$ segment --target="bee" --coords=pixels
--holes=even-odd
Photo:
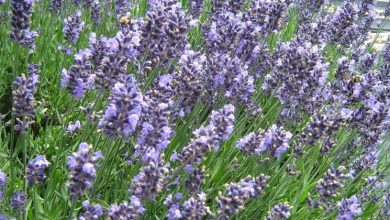
[[[126,16],[122,16],[119,21],[120,24],[125,25],[129,24],[131,21],[131,19],[130,18]]]
[[[353,75],[352,80],[355,84],[358,83],[362,82],[364,80],[359,76],[354,76]]]
[[[348,89],[349,96],[352,96],[353,94],[355,84],[359,83],[363,81],[362,77],[358,76],[352,76],[350,79],[350,80],[347,85],[347,89]]]

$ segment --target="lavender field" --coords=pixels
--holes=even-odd
[[[375,47],[377,39],[370,31],[374,26],[378,36],[390,22],[390,2],[379,15],[375,0],[345,0],[334,10],[331,2],[322,0],[0,0],[0,220],[16,219],[55,220],[202,219],[321,220],[390,219],[390,147],[388,129],[390,125],[390,37],[381,49]]]

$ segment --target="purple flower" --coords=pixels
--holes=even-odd
[[[35,31],[31,31],[28,29],[24,31],[24,36],[22,40],[20,41],[21,45],[25,48],[27,48],[31,49],[31,52],[33,52],[35,48],[35,39],[38,35],[39,34]]]
[[[130,61],[135,59],[139,54],[139,40],[139,33],[136,31],[129,31],[125,32],[119,31],[115,37],[110,39],[100,38],[99,41],[93,49],[95,55],[93,59],[96,69],[96,81],[98,89],[110,89],[118,82],[127,75],[127,68]]]
[[[107,215],[108,219],[112,220],[121,219],[137,219],[141,217],[144,213],[146,209],[142,206],[141,199],[135,196],[132,196],[129,198],[129,202],[126,201],[118,205],[111,205],[107,211]]]
[[[246,202],[251,199],[258,197],[262,194],[267,186],[267,180],[270,178],[262,173],[260,176],[254,178],[254,177],[249,176],[241,180],[237,183],[230,183],[225,185],[225,192],[223,193],[220,192],[217,198],[217,203],[218,213],[222,218],[227,219],[231,215],[236,213],[243,209]]]
[[[191,167],[190,171],[189,169],[184,168],[189,175],[188,179],[185,181],[185,185],[189,193],[190,192],[199,192],[201,189],[201,185],[205,179],[208,175],[206,172],[206,168],[207,167],[203,166],[195,169]]]
[[[127,137],[134,133],[137,125],[142,113],[142,108],[144,104],[143,96],[134,79],[130,75],[122,82],[117,82],[112,90],[109,100],[110,102],[106,108],[102,117],[99,122],[99,128],[107,135],[113,137],[118,136],[122,136]]]
[[[361,2],[359,9],[360,7],[359,16],[363,16],[370,11],[371,11],[376,7],[377,1],[378,0],[363,0],[362,3]]]
[[[236,103],[244,104],[248,108],[251,113],[256,113],[260,111],[260,109],[257,105],[252,99],[252,97],[255,91],[254,77],[249,75],[248,66],[244,66],[238,57],[232,57],[227,54],[219,54],[217,53],[210,57],[208,63],[207,67],[208,67],[207,71],[212,78],[207,89],[210,90],[209,93],[213,93],[213,91],[218,90],[225,91],[225,96],[231,100]]]
[[[10,207],[15,210],[20,211],[24,211],[26,206],[27,198],[26,199],[26,194],[22,192],[15,192],[10,199]]]
[[[91,205],[90,201],[86,200],[82,202],[83,210],[78,217],[78,220],[97,220],[104,215],[103,210],[103,209],[99,204]]]
[[[175,95],[177,98],[178,105],[180,106],[182,111],[186,114],[190,112],[192,108],[196,103],[202,94],[205,83],[206,77],[206,73],[204,70],[204,66],[206,63],[206,57],[202,53],[186,49],[180,58],[179,63],[180,67],[173,77],[176,85],[174,88]]]
[[[261,35],[263,37],[269,36],[273,33],[280,29],[286,20],[288,4],[287,1],[254,1],[253,6],[244,14],[244,19],[249,20],[256,26],[260,29]]]
[[[158,155],[162,150],[166,149],[170,142],[170,139],[173,133],[169,119],[173,106],[173,100],[171,99],[173,95],[172,84],[172,76],[162,76],[157,84],[148,91],[145,95],[145,101],[146,105],[143,110],[144,114],[144,121],[142,125],[142,129],[135,147],[136,150],[134,156],[137,157],[142,157],[143,162],[150,160],[148,156],[151,151]]]
[[[327,198],[336,196],[337,195],[337,191],[345,185],[343,185],[344,179],[348,178],[346,177],[348,176],[344,174],[345,168],[341,166],[337,169],[332,168],[328,170],[328,171],[323,178],[319,180],[317,184],[316,189],[319,193],[321,197]]]
[[[258,130],[260,131],[253,132],[238,140],[237,145],[237,149],[238,149],[242,152],[247,155],[260,155],[258,154],[262,151],[264,151],[261,146],[262,146],[262,142],[264,141],[264,137],[265,133],[263,130]]]
[[[131,3],[130,1],[122,0],[116,0],[115,2],[115,6],[116,16],[118,20],[122,17],[127,15],[127,13],[129,13],[131,7]]]
[[[383,204],[382,211],[385,216],[389,216],[390,214],[390,194],[388,191],[383,197]]]
[[[12,19],[11,23],[12,27],[12,30],[10,35],[11,39],[17,42],[21,42],[24,40],[26,32],[29,29],[30,25],[30,19],[32,12],[32,5],[33,1],[29,0],[25,1],[26,0],[11,0],[12,15]]]
[[[75,121],[72,125],[72,123],[69,123],[66,130],[71,134],[73,134],[75,131],[80,129],[81,128],[81,124],[79,120]]]
[[[96,176],[96,167],[98,166],[97,161],[103,158],[100,152],[91,153],[92,146],[88,145],[89,144],[82,142],[84,143],[80,143],[79,148],[77,152],[68,157],[68,161],[67,164],[70,170],[71,169],[69,183],[68,181],[67,186],[70,191],[70,198],[74,201],[81,197],[84,193],[84,191],[93,188],[93,182]]]
[[[0,203],[1,203],[4,197],[4,190],[3,192],[5,185],[6,187],[7,181],[7,177],[5,173],[3,173],[0,169]]]
[[[191,7],[191,13],[194,17],[198,17],[203,11],[203,8],[204,0],[191,0],[189,3]]]
[[[63,3],[64,0],[51,0],[50,3],[50,10],[57,13],[61,12]]]
[[[130,190],[131,193],[138,198],[141,198],[149,200],[154,200],[159,192],[163,190],[169,170],[168,165],[164,164],[162,157],[157,155],[154,160],[149,160],[147,164],[143,167],[141,169],[138,175],[133,178],[132,183]]]
[[[266,216],[266,220],[278,220],[287,219],[289,218],[291,213],[290,214],[291,206],[287,203],[282,203],[275,205],[269,212],[267,218]]]
[[[329,2],[329,0],[312,0],[310,1],[301,1],[297,2],[299,10],[300,9],[306,9],[311,13],[315,13],[320,11],[324,5],[328,4]]]
[[[321,150],[322,153],[327,153],[331,149],[330,146],[326,146],[326,141],[329,141],[338,130],[339,127],[343,126],[345,121],[354,113],[349,110],[344,108],[334,110],[336,109],[332,108],[334,107],[323,108],[323,111],[319,111],[314,114],[310,119],[310,121],[307,125],[299,135],[298,137],[300,141],[300,143],[305,145],[314,146],[319,142],[317,141],[323,140],[323,144]]]
[[[0,188],[4,187],[7,183],[7,178],[6,174],[1,171],[0,172]]]
[[[357,195],[356,197],[355,195],[348,199],[345,199],[338,203],[339,209],[338,214],[336,220],[354,220],[356,216],[362,214],[362,209],[361,205],[358,200]]]
[[[280,120],[282,121],[288,118],[292,118],[294,122],[298,120],[298,112],[302,111],[311,114],[326,100],[324,92],[327,88],[326,80],[328,76],[328,64],[319,52],[320,47],[314,46],[309,42],[298,39],[295,39],[287,43],[279,43],[279,44],[273,56],[272,71],[266,75],[262,86],[262,88],[275,94],[285,108],[282,112],[282,116]]]
[[[141,32],[142,40],[140,41],[141,45],[141,54],[145,54],[143,64],[147,64],[147,68],[138,69],[142,72],[158,66],[163,66],[170,67],[170,60],[179,58],[187,44],[189,43],[187,35],[187,30],[189,30],[190,19],[182,8],[180,2],[168,1],[156,1],[150,5],[149,9],[146,13],[144,21],[140,21],[139,25],[139,29]]]
[[[181,196],[176,195],[176,198],[173,198],[172,194],[168,195],[163,204],[169,208],[169,209],[166,217],[170,220],[187,219],[199,219],[199,220],[208,215],[212,215],[210,209],[206,204],[206,194],[201,191],[192,196],[181,204],[178,203],[182,200]]]
[[[91,19],[94,23],[96,25],[100,24],[100,14],[101,6],[99,1],[97,0],[92,0],[90,15]]]
[[[265,132],[261,130],[257,131],[258,132],[251,133],[241,139],[237,143],[237,148],[246,154],[253,155],[253,154],[257,155],[262,152],[269,151],[271,155],[275,156],[276,158],[280,158],[283,153],[289,148],[288,142],[292,138],[292,134],[283,130],[276,125],[273,125]]]
[[[68,41],[72,41],[70,42],[76,43],[79,37],[80,33],[84,27],[85,23],[81,21],[81,17],[82,13],[81,11],[76,11],[75,14],[72,15],[66,18],[64,21],[62,32],[64,33],[64,38]]]
[[[86,91],[93,88],[94,81],[96,76],[93,72],[92,65],[89,60],[92,54],[88,48],[84,50],[80,50],[74,57],[76,63],[70,67],[69,71],[63,69],[62,72],[61,87],[68,89],[75,98],[80,99],[84,96]]]
[[[100,66],[103,59],[107,56],[108,50],[107,46],[108,42],[108,40],[106,37],[102,37],[104,36],[98,38],[94,32],[90,34],[89,41],[89,49],[91,53],[91,57],[92,63],[94,66],[94,70],[99,69]]]
[[[234,106],[229,104],[224,106],[223,108],[217,111],[213,111],[211,114],[211,121],[206,127],[202,126],[193,133],[193,137],[189,145],[183,148],[183,150],[176,157],[177,161],[184,162],[186,163],[181,165],[195,165],[199,164],[205,157],[205,153],[212,150],[216,151],[219,147],[219,144],[224,141],[230,136],[233,131],[234,121]]]
[[[379,159],[380,151],[375,150],[371,150],[373,151],[366,152],[362,155],[358,157],[353,161],[352,162],[350,168],[350,172],[354,177],[358,175],[360,173],[365,170],[375,170],[379,161]]]
[[[34,95],[37,89],[37,85],[39,81],[39,65],[33,64],[29,64],[29,75],[27,79],[24,74],[21,76],[16,78],[14,85],[16,89],[13,92],[13,104],[12,113],[15,117],[17,121],[15,128],[15,130],[25,132],[28,128],[31,123],[33,123],[33,119],[35,115],[35,100]]]
[[[45,156],[43,155],[39,155],[29,162],[26,169],[27,169],[28,180],[31,186],[32,185],[39,184],[44,182],[46,178],[45,171],[49,166],[50,163],[47,161]]]
[[[346,1],[343,6],[339,8],[332,18],[329,27],[329,32],[331,33],[330,38],[331,41],[335,43],[339,43],[347,38],[348,35],[351,35],[351,30],[353,30],[354,26],[356,23],[358,19],[358,11],[359,13],[358,6],[352,1]]]

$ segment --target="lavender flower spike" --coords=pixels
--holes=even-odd
[[[13,104],[12,113],[15,117],[17,123],[15,127],[15,130],[23,132],[27,131],[30,124],[33,123],[33,119],[35,115],[35,100],[34,95],[37,89],[37,85],[39,81],[39,66],[35,64],[29,64],[29,75],[27,79],[24,74],[16,79],[14,83],[16,90],[13,91]]]
[[[25,31],[29,29],[30,25],[30,18],[32,14],[32,8],[33,0],[11,0],[12,15],[12,19],[11,23],[12,27],[12,31],[10,35],[11,39],[15,41],[20,42],[25,38]]]
[[[196,165],[201,163],[205,156],[204,154],[209,151],[214,150],[214,151],[218,150],[220,143],[225,140],[230,136],[233,131],[234,121],[234,106],[230,104],[223,107],[223,108],[217,111],[213,111],[211,115],[211,119],[210,123],[206,127],[202,126],[193,133],[194,137],[192,138],[191,142],[188,146],[184,147],[180,154],[175,154],[170,158],[174,161],[186,162],[182,165],[189,165],[193,164]]]
[[[141,201],[138,197],[134,196],[133,196],[129,198],[129,202],[126,201],[118,205],[111,205],[109,209],[107,211],[107,215],[109,220],[126,219],[137,219],[143,215],[146,209],[142,206]]]
[[[272,125],[265,134],[265,136],[261,150],[268,150],[271,154],[277,158],[280,158],[283,153],[286,152],[289,147],[288,142],[292,137],[292,133],[283,130],[283,128],[281,128],[276,125]]]
[[[265,132],[261,130],[249,134],[237,141],[237,148],[245,154],[250,155],[258,155],[262,152],[268,151],[269,153],[279,159],[283,153],[289,148],[288,142],[292,137],[292,133],[285,131],[281,128],[280,129],[277,125],[273,125]]]
[[[0,169],[0,203],[1,203],[4,197],[4,191],[3,191],[5,186],[7,183],[7,177],[5,173],[3,173]]]
[[[144,104],[143,96],[134,79],[129,75],[124,82],[117,82],[111,92],[110,100],[110,104],[106,108],[103,115],[98,124],[100,129],[107,135],[111,137],[120,136],[127,137],[134,133],[142,112],[142,107]]]
[[[337,191],[342,187],[344,186],[343,182],[343,178],[344,179],[348,177],[344,174],[345,169],[346,168],[341,166],[337,169],[332,168],[328,170],[329,171],[325,174],[324,178],[320,179],[317,184],[316,189],[319,193],[321,197],[333,197],[337,195]]]
[[[93,147],[84,142],[80,144],[77,152],[68,157],[68,161],[67,164],[70,170],[71,170],[70,175],[70,179],[67,185],[70,191],[70,197],[73,202],[83,195],[85,190],[92,189],[93,187],[93,182],[96,176],[96,168],[98,165],[96,161],[103,158],[100,151],[93,153],[89,152]]]
[[[169,209],[166,217],[170,220],[189,219],[193,219],[198,220],[202,219],[207,215],[212,215],[210,208],[206,204],[206,194],[201,191],[193,195],[187,200],[182,203],[184,204],[178,204],[181,199],[181,194],[176,194],[175,199],[173,198],[172,194],[168,196],[164,202],[164,205],[168,207]]]
[[[342,201],[338,203],[339,209],[338,215],[336,219],[337,220],[354,220],[356,216],[362,214],[362,208],[356,196],[352,196],[351,198],[342,200]]]
[[[263,174],[258,177],[254,178],[254,177],[249,176],[241,180],[240,182],[227,184],[225,187],[225,191],[224,196],[220,191],[217,201],[218,214],[224,219],[228,219],[229,216],[234,214],[238,212],[243,209],[245,204],[247,200],[252,199],[261,195],[267,186],[267,181],[270,177]]]
[[[247,155],[259,155],[259,154],[262,150],[261,145],[262,147],[262,142],[264,139],[265,132],[262,130],[258,130],[260,131],[253,132],[238,140],[237,144],[237,148],[243,153]]]
[[[10,201],[10,207],[15,210],[20,211],[24,211],[24,210],[26,206],[27,198],[26,199],[26,194],[22,192],[15,192],[11,198]]]
[[[150,200],[154,200],[158,193],[162,191],[166,181],[167,176],[169,172],[168,165],[164,164],[164,160],[163,160],[161,155],[156,155],[157,158],[153,160],[150,160],[146,166],[142,167],[138,175],[134,177],[132,181],[132,185],[130,191],[134,196],[145,199]]]
[[[91,89],[95,80],[95,75],[92,70],[92,65],[89,60],[92,54],[89,49],[79,51],[74,57],[76,63],[70,67],[69,71],[65,70],[66,69],[62,70],[62,74],[61,85],[62,88],[67,88],[75,98],[80,99],[85,95],[86,90]]]
[[[102,217],[104,213],[103,214],[103,209],[99,204],[93,205],[91,205],[90,201],[87,200],[82,202],[83,210],[83,212],[79,215],[78,220],[98,220],[100,216],[101,217]]]
[[[28,163],[27,170],[28,180],[31,186],[32,185],[43,183],[46,178],[46,176],[44,172],[44,170],[48,168],[50,163],[47,161],[45,156],[43,155],[38,155],[38,156]]]
[[[291,213],[290,212],[291,206],[287,203],[282,203],[278,204],[274,207],[272,209],[269,213],[267,217],[266,216],[266,220],[277,220],[288,219]]]
[[[64,0],[50,0],[50,10],[57,13],[61,12],[63,3]]]
[[[64,38],[69,41],[76,43],[79,37],[80,33],[84,27],[85,25],[85,23],[81,21],[81,15],[82,15],[81,11],[77,11],[76,13],[68,17],[64,20],[63,28],[62,30],[64,34]]]

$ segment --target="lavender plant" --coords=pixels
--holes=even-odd
[[[93,153],[90,152],[92,146],[84,142],[79,145],[77,152],[68,157],[68,161],[67,164],[70,170],[71,169],[69,182],[67,184],[69,191],[69,195],[72,201],[74,202],[83,195],[85,191],[93,188],[93,182],[96,176],[97,161],[102,158],[100,151]]]
[[[34,95],[37,89],[37,85],[39,82],[39,65],[33,64],[29,64],[29,73],[28,78],[24,75],[17,77],[14,83],[15,90],[13,92],[13,103],[12,114],[16,119],[15,131],[26,132],[30,126],[34,122],[35,110],[35,100]]]
[[[388,131],[390,115],[389,110],[389,41],[376,44],[381,37],[372,37],[372,27],[377,32],[386,32],[389,9],[385,8],[383,19],[376,9],[381,3],[368,0],[359,1],[347,0],[335,5],[334,1],[282,0],[209,0],[205,1],[151,0],[127,1],[85,0],[63,1],[0,0],[0,219],[284,219],[387,219],[390,213],[388,181],[389,171]]]

